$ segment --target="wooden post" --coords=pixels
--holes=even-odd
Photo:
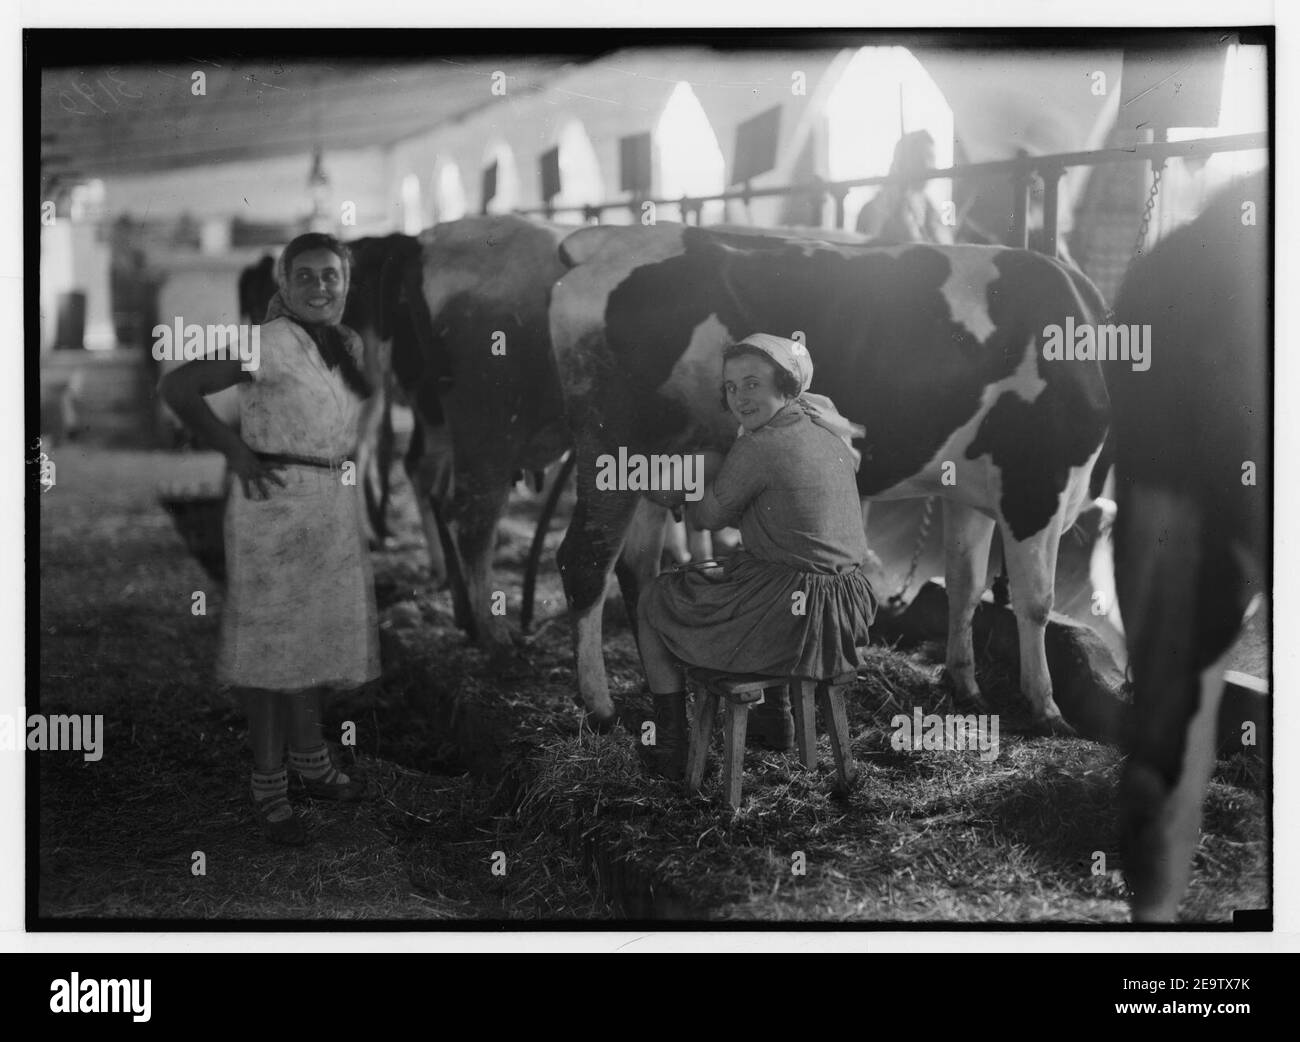
[[[817,763],[816,702],[815,704],[816,682],[812,680],[796,679],[789,683],[790,699],[794,722],[796,747],[802,766],[806,769],[814,769]]]
[[[1064,171],[1058,166],[1041,171],[1044,182],[1044,216],[1043,233],[1044,241],[1042,253],[1056,258],[1058,250],[1059,183]]]
[[[740,807],[743,779],[745,744],[749,704],[730,697],[726,700],[724,767],[723,775],[724,799],[727,806],[733,810]]]
[[[1029,166],[1017,168],[1012,184],[1013,196],[1013,222],[1011,238],[1009,245],[1023,249],[1028,248],[1028,213],[1031,179]]]
[[[830,737],[836,765],[839,785],[842,791],[847,792],[856,781],[857,771],[853,761],[846,711],[843,698],[843,686],[822,681],[818,686],[817,691]]]
[[[718,694],[707,684],[699,684],[696,691],[697,697],[695,724],[689,747],[686,786],[688,792],[697,792],[701,786],[719,698]]]

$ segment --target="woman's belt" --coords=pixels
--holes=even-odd
[[[276,464],[299,465],[331,470],[341,469],[342,464],[347,461],[342,459],[334,460],[327,458],[285,453],[271,453],[258,451],[254,453],[258,459],[264,462]]]

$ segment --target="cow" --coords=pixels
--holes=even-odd
[[[1198,218],[1170,234],[1131,268],[1118,295],[1115,324],[1150,328],[1150,368],[1142,372],[1117,361],[1103,367],[1113,400],[1117,505],[1115,544],[1117,591],[1126,634],[1134,698],[1133,731],[1121,782],[1122,856],[1135,921],[1173,921],[1189,879],[1191,856],[1198,839],[1202,801],[1215,758],[1215,726],[1223,685],[1223,659],[1235,641],[1249,603],[1268,592],[1268,519],[1271,507],[1268,434],[1271,343],[1271,292],[1267,174],[1261,174],[1226,189]]]
[[[553,284],[566,269],[559,260],[558,245],[574,228],[508,215],[472,217],[439,224],[419,235],[419,255],[407,258],[401,284],[411,287],[413,270],[430,333],[394,347],[392,367],[415,412],[416,430],[406,462],[430,543],[445,520],[458,619],[498,662],[507,656],[512,641],[501,616],[493,612],[492,560],[496,531],[517,473],[540,471],[559,460],[570,445],[563,400],[551,350],[547,309]]]
[[[603,729],[616,720],[601,655],[601,615],[607,577],[627,536],[634,560],[616,562],[626,600],[652,570],[653,538],[631,525],[641,497],[634,491],[596,491],[597,457],[606,453],[725,452],[735,437],[735,423],[719,406],[722,346],[759,330],[804,339],[817,365],[813,390],[829,393],[845,416],[866,428],[857,486],[864,498],[943,497],[949,618],[947,673],[959,699],[979,705],[971,628],[995,525],[1002,531],[1020,639],[1020,680],[1038,730],[1071,735],[1052,696],[1044,643],[1059,538],[1099,488],[1089,484],[1108,429],[1108,397],[1096,361],[1049,362],[1042,355],[1047,328],[1066,321],[1095,322],[1104,316],[1104,302],[1084,276],[1036,253],[1000,247],[912,245],[878,248],[719,232],[665,223],[646,227],[600,227],[575,232],[560,247],[568,270],[552,293],[551,334],[577,455],[577,503],[558,559],[574,626],[579,689],[593,726]]]
[[[277,290],[274,258],[267,253],[258,262],[243,269],[238,278],[237,291],[241,321],[257,324],[263,323],[270,302]]]

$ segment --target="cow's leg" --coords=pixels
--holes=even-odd
[[[1122,826],[1125,874],[1131,893],[1131,911],[1135,922],[1173,922],[1176,918],[1179,901],[1190,880],[1192,856],[1199,840],[1204,795],[1214,768],[1217,737],[1217,718],[1224,687],[1224,656],[1197,677],[1171,677],[1152,681],[1158,684],[1184,683],[1184,706],[1197,705],[1190,721],[1184,716],[1168,725],[1183,729],[1185,744],[1177,775],[1172,780],[1139,754],[1132,755],[1126,763],[1121,786]],[[1144,730],[1164,726],[1150,705],[1142,706],[1142,695],[1137,696],[1135,727]]]
[[[1190,876],[1190,861],[1199,837],[1203,795],[1214,765],[1217,715],[1223,688],[1222,668],[1226,637],[1209,646],[1197,633],[1197,621],[1221,605],[1230,610],[1234,590],[1214,589],[1215,605],[1200,605],[1207,584],[1204,578],[1205,549],[1199,511],[1189,499],[1155,489],[1138,489],[1121,501],[1117,532],[1118,592],[1126,625],[1134,692],[1133,731],[1121,786],[1122,842],[1133,917],[1139,921],[1173,921]],[[1204,671],[1197,668],[1207,655],[1216,661]],[[1235,630],[1230,624],[1218,628],[1224,632]]]
[[[1029,702],[1035,729],[1048,734],[1072,736],[1076,733],[1063,718],[1052,694],[1052,684],[1046,656],[1046,628],[1054,603],[1054,581],[1062,523],[1059,511],[1043,529],[1023,540],[1017,540],[1005,522],[999,523],[1019,639],[1020,690]]]
[[[986,710],[976,679],[973,640],[973,616],[984,590],[991,542],[995,524],[992,518],[968,506],[949,500],[944,500],[945,579],[948,602],[948,630],[946,660],[946,676],[956,699]]]
[[[610,697],[602,647],[602,615],[608,576],[617,558],[639,497],[634,492],[596,491],[593,487],[594,457],[580,454],[578,465],[578,496],[568,530],[556,556],[569,608],[574,621],[574,636],[579,692],[594,725],[602,729],[612,726],[616,718],[616,710]]]
[[[447,561],[443,538],[445,527],[435,513],[431,497],[433,493],[431,468],[424,458],[424,425],[417,414],[408,451],[404,459],[404,467],[413,490],[430,561],[430,573],[435,583],[442,584],[448,578]]]
[[[456,483],[455,530],[466,594],[478,642],[498,663],[511,647],[509,631],[503,617],[493,612],[493,602],[498,591],[494,589],[492,562],[498,525],[509,496],[510,483],[508,471],[491,473],[484,471],[470,475],[457,475]]]

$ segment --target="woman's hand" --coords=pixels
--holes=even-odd
[[[251,449],[241,441],[238,447],[231,451],[227,458],[230,469],[240,478],[246,499],[253,500],[265,500],[270,498],[270,481],[285,488],[285,482],[277,472],[281,467],[267,465],[261,461]]]

